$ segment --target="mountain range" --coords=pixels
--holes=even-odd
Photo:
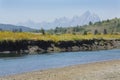
[[[87,25],[80,26],[68,27],[58,27],[54,29],[47,30],[48,33],[51,34],[63,34],[67,33],[78,34],[88,34],[86,33],[92,34],[90,33],[97,34],[120,34],[120,18],[112,18],[114,19],[109,19],[97,22],[93,23],[94,24],[91,23]]]
[[[0,24],[0,30],[8,30],[12,31],[17,29],[18,30],[22,29],[22,31],[27,32],[25,31],[29,32],[27,31],[32,31],[43,28],[46,29],[53,29],[57,27],[68,27],[75,26],[79,25],[80,26],[88,24],[90,22],[94,23],[100,21],[100,20],[99,16],[88,11],[83,14],[84,15],[78,16],[74,16],[74,17],[70,19],[71,18],[64,17],[56,19],[52,22],[44,22],[36,23],[32,21],[29,21],[24,23],[20,23],[15,25],[9,24]]]
[[[30,21],[22,23],[18,23],[17,25],[27,26],[32,28],[41,29],[39,28],[49,29],[53,28],[54,29],[56,27],[65,27],[78,26],[76,25],[82,26],[88,24],[90,23],[88,22],[96,23],[94,22],[99,22],[100,20],[99,16],[95,14],[90,12],[91,11],[88,11],[86,12],[80,16],[74,16],[74,17],[70,19],[71,18],[64,17],[56,19],[52,22],[44,22],[36,23],[32,21]]]

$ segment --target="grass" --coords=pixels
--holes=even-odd
[[[0,41],[7,40],[13,40],[11,41],[20,40],[43,40],[47,41],[48,40],[52,40],[57,42],[58,41],[64,41],[62,40],[66,41],[71,40],[76,40],[91,39],[95,39],[93,38],[98,39],[120,39],[120,34],[116,34],[112,35],[111,34],[103,35],[104,34],[99,35],[87,34],[89,35],[75,34],[77,35],[71,34],[63,34],[55,35],[57,34],[51,35],[48,34],[44,35],[35,33],[23,32],[16,32],[16,33],[8,31],[4,31],[0,32]]]

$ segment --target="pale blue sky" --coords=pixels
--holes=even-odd
[[[21,22],[25,22],[29,20],[36,21],[34,22],[49,21],[53,21],[55,18],[64,17],[64,16],[70,18],[76,15],[80,16],[82,14],[86,11],[88,10],[97,14],[101,17],[100,18],[104,19],[118,17],[120,18],[120,0],[0,0],[0,23],[4,23],[15,24]]]

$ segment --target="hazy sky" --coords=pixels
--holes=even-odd
[[[21,22],[25,22],[29,20],[36,21],[34,22],[48,21],[52,21],[56,18],[63,17],[68,17],[70,18],[76,15],[80,16],[82,14],[86,11],[88,10],[97,14],[101,17],[100,18],[104,19],[118,17],[120,18],[120,0],[0,0],[0,23],[8,23],[15,24]]]

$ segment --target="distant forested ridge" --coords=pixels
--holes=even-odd
[[[61,27],[57,27],[54,29],[47,30],[48,33],[53,34],[59,34],[70,33],[74,34],[78,33],[82,34],[86,33],[101,34],[116,34],[120,33],[120,18],[115,18],[110,20],[108,19],[109,20],[100,21],[95,23],[89,22],[89,25],[85,25],[81,26],[78,25],[78,26],[69,27],[69,25],[67,28]]]
[[[23,26],[19,26],[8,24],[0,24],[0,31],[7,31],[20,32],[30,32],[36,30],[28,27]]]

